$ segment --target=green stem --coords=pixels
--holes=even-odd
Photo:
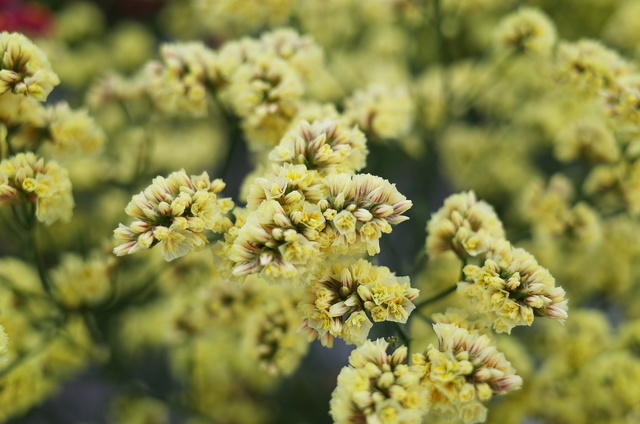
[[[458,285],[456,284],[450,287],[449,287],[435,295],[416,304],[416,311],[424,307],[434,303],[446,297],[450,294],[456,291]]]

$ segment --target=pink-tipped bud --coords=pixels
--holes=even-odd
[[[552,305],[547,308],[541,312],[543,316],[555,319],[564,320],[568,318],[568,314],[566,310],[562,308],[555,305]]]
[[[511,391],[516,390],[521,388],[523,382],[521,377],[516,375],[510,375],[494,380],[491,385],[497,394],[505,393]]]
[[[412,201],[408,200],[405,200],[398,202],[393,205],[393,209],[395,214],[401,214],[405,212],[412,207]]]
[[[376,217],[384,218],[394,213],[394,209],[393,206],[385,204],[380,204],[371,209],[371,213]]]
[[[365,209],[361,208],[354,211],[353,214],[357,220],[362,222],[366,222],[370,221],[373,217],[372,213]]]

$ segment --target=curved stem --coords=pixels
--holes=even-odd
[[[416,310],[420,309],[426,306],[436,302],[446,297],[450,294],[456,291],[457,287],[457,283],[456,285],[451,286],[435,295],[416,304]]]

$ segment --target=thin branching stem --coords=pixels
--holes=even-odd
[[[456,291],[457,287],[457,283],[443,290],[437,294],[416,304],[416,310],[420,309],[437,302],[442,299],[447,297],[450,294]]]

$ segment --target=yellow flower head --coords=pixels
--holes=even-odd
[[[413,125],[414,107],[413,101],[405,87],[397,87],[393,88],[380,84],[373,84],[365,90],[357,91],[351,98],[347,99],[345,106],[345,117],[358,126],[370,136],[383,138],[397,138],[407,135]]]
[[[542,55],[549,55],[556,40],[556,31],[554,25],[545,14],[534,8],[522,8],[504,18],[497,28],[495,35],[496,42],[499,48],[508,49],[512,49],[518,52]]]
[[[460,257],[476,256],[486,251],[489,247],[493,239],[499,239],[505,236],[502,224],[491,206],[487,202],[477,200],[474,191],[451,195],[445,201],[443,207],[433,214],[427,225],[426,249],[429,256],[436,256],[447,251],[453,251]]]
[[[361,252],[366,251],[370,256],[379,252],[379,239],[382,233],[389,233],[392,229],[392,225],[396,225],[408,219],[404,214],[413,204],[396,189],[395,185],[384,179],[370,174],[360,174],[353,176],[346,174],[331,174],[324,179],[328,190],[328,196],[321,207],[328,222],[325,232],[331,241],[328,251],[336,254]]]
[[[546,268],[541,267],[532,255],[522,249],[513,248],[508,241],[502,240],[495,245],[482,266],[466,265],[463,270],[466,280],[458,284],[458,291],[461,295],[469,297],[478,311],[488,317],[496,331],[509,333],[515,325],[531,325],[535,315],[558,319],[562,321],[567,318],[567,302],[564,289],[555,286],[555,280]]]
[[[0,37],[0,95],[10,91],[14,93],[32,97],[37,100],[45,101],[52,88],[60,83],[58,76],[54,73],[44,52],[40,49],[24,35],[16,33],[1,32]]]
[[[520,388],[523,380],[515,374],[515,370],[502,354],[491,343],[491,339],[485,335],[474,334],[453,324],[434,323],[434,329],[438,337],[438,347],[430,345],[425,353],[413,354],[412,365],[421,373],[421,384],[426,388],[431,407],[434,412],[458,417],[466,424],[482,422],[486,420],[486,408],[482,403],[496,394],[503,394]]]
[[[71,217],[74,204],[71,184],[66,169],[61,167],[56,161],[49,161],[46,165],[44,159],[36,157],[32,152],[27,153],[21,153],[0,162],[0,200],[15,203],[35,203],[37,220],[49,225],[58,220],[68,221]]]
[[[293,281],[300,278],[309,270],[314,268],[318,261],[319,245],[304,235],[317,236],[317,232],[307,232],[305,223],[294,224],[291,215],[275,200],[262,201],[259,207],[248,216],[245,223],[237,231],[237,236],[227,241],[229,247],[224,253],[232,264],[232,274],[237,277],[253,274],[257,274],[269,282],[282,281],[286,280]]]
[[[171,174],[166,178],[160,176],[155,178],[152,184],[139,194],[135,195],[125,209],[126,214],[135,219],[128,227],[122,224],[114,231],[115,239],[123,243],[114,248],[114,253],[118,256],[135,253],[140,250],[147,249],[158,243],[162,243],[165,260],[170,261],[187,253],[191,250],[198,250],[206,246],[207,240],[202,231],[206,229],[216,232],[223,232],[233,225],[226,215],[234,206],[230,198],[221,198],[217,196],[225,186],[221,180],[210,181],[208,174],[204,172],[200,175],[189,176],[182,170]]]
[[[366,147],[366,139],[363,133],[356,127],[348,128],[337,120],[321,120],[310,123],[303,120],[293,129],[287,133],[280,143],[269,155],[269,159],[276,163],[284,163],[303,164],[309,169],[315,169],[323,175],[345,172],[353,173],[363,168],[368,151]]]
[[[312,283],[305,300],[298,306],[304,319],[301,329],[307,333],[309,340],[320,339],[324,346],[332,346],[334,337],[343,338],[347,343],[360,345],[366,341],[369,331],[373,325],[371,321],[392,321],[404,323],[415,306],[412,302],[417,298],[419,291],[410,287],[408,277],[397,277],[386,267],[374,266],[363,259],[349,265],[335,264],[320,278]]]
[[[407,347],[397,348],[390,356],[385,352],[389,344],[381,339],[374,341],[368,341],[351,353],[348,366],[342,369],[338,377],[338,384],[332,395],[330,411],[335,423],[343,424],[360,422],[383,423],[416,424],[420,422],[428,407],[425,389],[419,384],[420,374],[414,368],[404,364],[407,354]]]

